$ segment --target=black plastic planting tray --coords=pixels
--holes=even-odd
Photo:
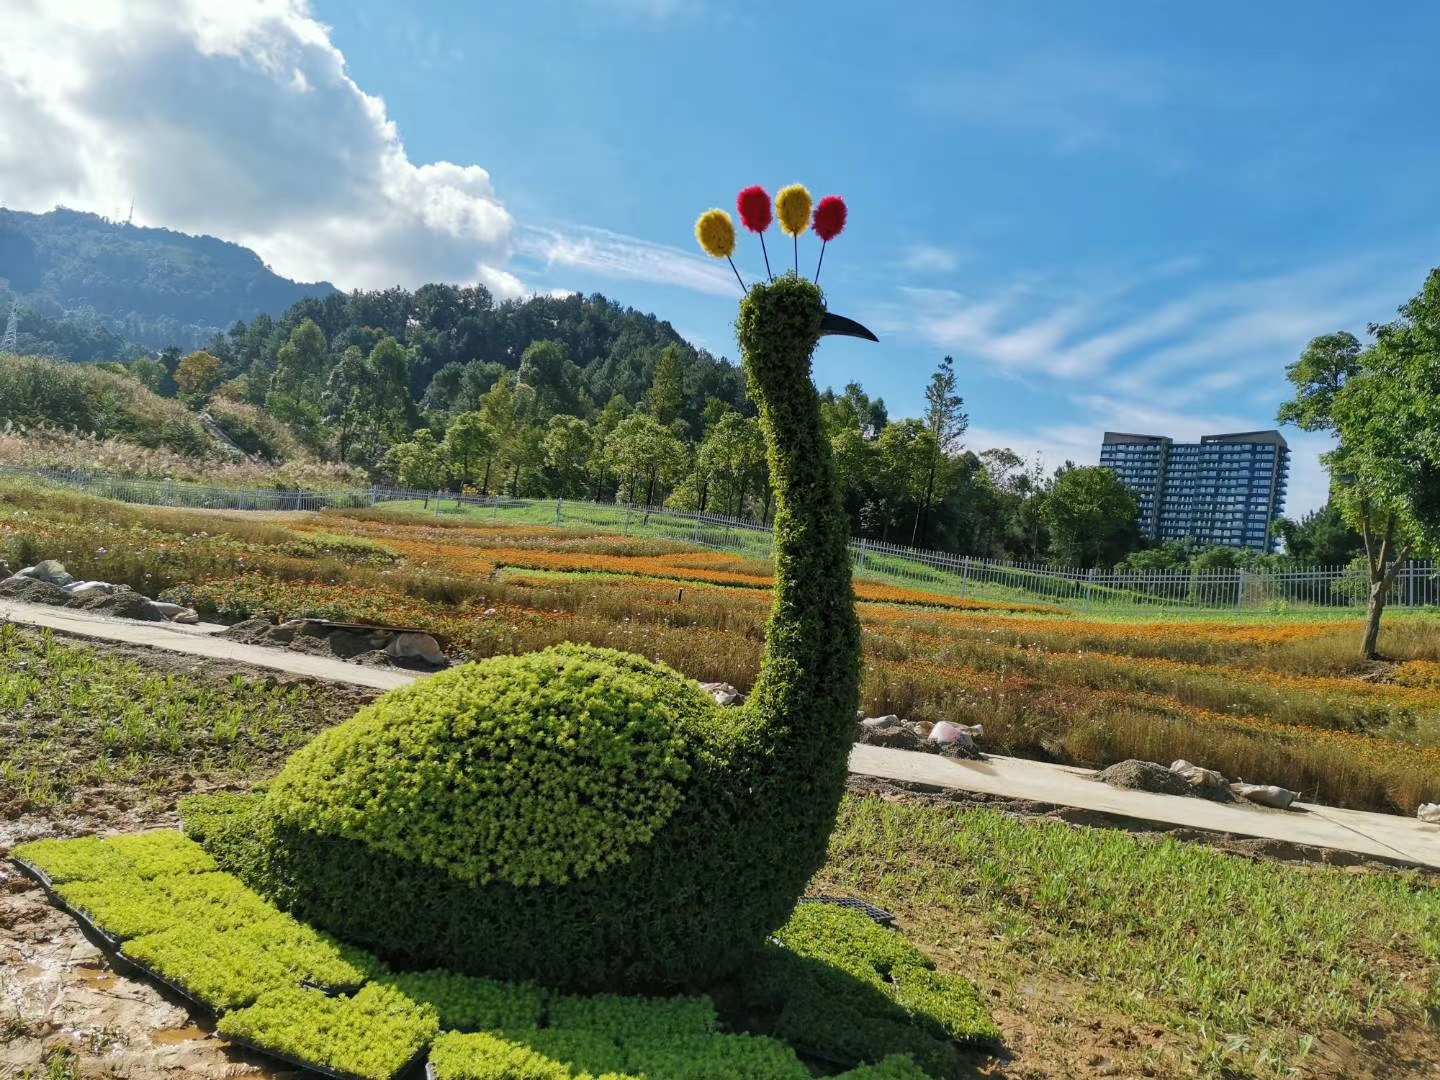
[[[162,975],[149,966],[124,954],[122,941],[100,927],[83,911],[67,903],[55,890],[55,883],[38,867],[12,856],[10,860],[23,874],[35,881],[44,889],[50,902],[75,920],[87,938],[104,952],[113,969],[122,976],[141,975],[161,987],[199,1013],[212,1019],[218,1017],[218,1011],[196,997],[182,986]],[[227,1043],[264,1056],[283,1064],[308,1071],[333,1080],[363,1080],[355,1075],[298,1059],[243,1038],[232,1036],[215,1036]],[[392,1076],[390,1080],[407,1080],[421,1075],[428,1048],[421,1048],[411,1060]],[[333,996],[356,988],[328,988],[304,984]]]
[[[822,903],[861,913],[883,927],[894,929],[896,915],[859,899],[840,897],[818,896],[807,896],[800,899],[797,903],[804,904]]]
[[[229,1044],[266,1057],[283,1064],[317,1074],[333,1080],[364,1080],[354,1074],[305,1061],[266,1047],[239,1036],[228,1035],[219,1037]],[[420,1049],[410,1060],[391,1076],[390,1080],[404,1080],[430,1074],[427,1060],[428,1046]]]

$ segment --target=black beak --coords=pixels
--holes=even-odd
[[[820,334],[824,336],[830,335],[855,337],[875,342],[879,341],[875,334],[859,323],[846,317],[827,312],[822,319]]]

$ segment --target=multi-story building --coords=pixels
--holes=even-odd
[[[1271,552],[1274,546],[1273,521],[1283,512],[1288,469],[1289,446],[1277,430],[1203,436],[1199,443],[1180,443],[1162,436],[1106,432],[1102,443],[1100,465],[1111,469],[1139,498],[1141,531],[1153,541],[1190,540],[1198,546],[1220,545]]]

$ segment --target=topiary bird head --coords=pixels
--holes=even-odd
[[[782,189],[775,198],[773,212],[770,197],[758,184],[744,189],[737,198],[737,210],[746,229],[760,236],[763,251],[764,233],[778,216],[783,232],[796,243],[796,265],[794,276],[798,278],[798,237],[812,228],[823,243],[814,280],[817,292],[819,275],[828,243],[840,235],[846,225],[848,213],[844,200],[838,196],[826,196],[816,205],[804,185],[794,184]],[[716,208],[703,213],[696,223],[696,236],[702,248],[713,258],[728,260],[743,291],[750,294],[732,260],[738,235],[729,212]],[[817,337],[830,335],[855,337],[878,342],[876,335],[855,320],[824,310],[819,323]],[[764,255],[769,273],[768,250]]]

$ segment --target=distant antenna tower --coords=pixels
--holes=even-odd
[[[134,200],[133,197],[125,223],[128,226],[133,222]]]
[[[0,338],[0,352],[13,352],[17,348],[18,338],[18,303],[14,303],[7,322],[3,338]]]

